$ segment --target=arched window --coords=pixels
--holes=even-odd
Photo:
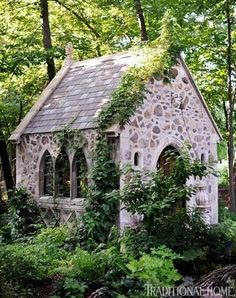
[[[70,165],[67,153],[64,151],[66,150],[62,150],[60,154],[58,156],[56,160],[55,168],[56,186],[56,196],[59,197],[70,197]]]
[[[135,166],[139,166],[140,164],[140,153],[139,152],[135,152],[134,157],[134,164]]]
[[[201,156],[201,163],[204,164],[206,162],[206,158],[204,153],[202,153]]]
[[[51,156],[49,152],[47,151],[46,150],[42,158],[41,165],[41,170],[40,168],[41,174],[41,194],[44,196],[52,196],[53,194],[53,161]]]
[[[86,197],[88,181],[88,171],[86,159],[84,154],[82,150],[79,150],[76,154],[74,160],[74,165],[75,183],[75,197],[79,198],[80,197]]]

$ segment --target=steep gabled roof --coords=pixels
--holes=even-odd
[[[81,129],[95,128],[97,125],[95,119],[97,114],[101,108],[107,101],[113,92],[117,87],[123,74],[129,66],[137,64],[138,56],[127,52],[125,53],[120,53],[87,60],[79,62],[74,62],[62,69],[63,75],[59,73],[46,88],[40,98],[13,133],[9,140],[17,141],[21,134],[43,133],[56,131],[62,128],[67,124],[70,124],[72,128]],[[52,89],[52,84],[54,88]]]
[[[56,131],[61,129],[68,124],[75,129],[88,129],[97,127],[96,121],[96,117],[102,107],[110,98],[113,92],[118,86],[122,76],[127,70],[129,66],[137,65],[141,60],[140,55],[129,52],[125,52],[78,62],[72,62],[66,65],[60,70],[56,76],[45,89],[35,104],[10,137],[10,140],[15,142],[19,141],[22,134],[44,133]],[[183,65],[218,135],[221,138],[219,131],[200,93],[195,84],[191,74],[182,58],[179,60]]]

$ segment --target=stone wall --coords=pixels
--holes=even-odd
[[[111,141],[113,145],[119,144],[119,148],[116,148],[115,160],[120,163],[122,167],[128,164],[134,165],[134,156],[138,151],[140,159],[137,168],[154,171],[161,153],[168,145],[172,145],[180,152],[190,144],[189,156],[193,159],[201,159],[205,161],[217,161],[217,142],[219,137],[197,92],[186,73],[184,67],[180,64],[175,67],[172,72],[173,78],[170,84],[164,84],[161,80],[152,79],[147,86],[149,91],[146,96],[143,105],[138,108],[135,114],[130,120],[129,124],[122,129],[119,139]],[[41,212],[46,223],[54,221],[69,222],[83,212],[83,198],[65,199],[59,199],[40,197],[40,189],[39,185],[40,175],[40,163],[46,149],[52,155],[54,162],[60,150],[54,141],[52,134],[39,134],[23,135],[20,142],[17,146],[17,152],[16,171],[17,183],[27,187],[41,207]],[[217,178],[211,175],[200,181],[192,179],[188,182],[199,186],[199,194],[188,202],[189,206],[202,208],[205,212],[207,222],[215,224],[218,220],[218,189]],[[87,141],[84,151],[89,170],[91,170],[93,145],[96,134],[96,130],[84,130],[82,132]],[[130,216],[123,207],[120,213],[120,223],[121,227],[135,223],[139,220],[139,216]],[[72,149],[68,153],[71,169],[75,153]]]
[[[191,158],[209,161],[217,161],[217,142],[219,137],[213,125],[203,104],[189,78],[182,64],[178,64],[172,71],[173,78],[170,84],[164,84],[162,80],[153,79],[149,82],[147,95],[143,105],[138,108],[135,114],[130,120],[129,125],[126,125],[120,136],[121,166],[128,163],[134,166],[134,156],[137,151],[140,155],[140,161],[139,168],[143,168],[152,171],[156,169],[157,162],[160,155],[164,148],[170,145],[174,146],[180,152],[190,144],[191,148],[189,152]],[[200,201],[193,197],[187,206],[196,206],[200,204],[206,213],[207,221],[215,224],[218,220],[218,199],[217,178],[213,176],[209,176],[201,181],[195,181],[192,179],[188,183],[198,184],[200,192]],[[137,217],[133,218],[124,210],[121,213],[120,221],[121,227],[123,227],[137,221]],[[205,207],[201,202],[205,200]]]
[[[21,142],[16,147],[16,171],[17,185],[26,187],[29,190],[40,207],[42,215],[46,223],[50,223],[58,221],[63,222],[71,221],[78,217],[83,212],[83,198],[75,198],[71,200],[70,198],[56,199],[49,197],[40,197],[40,167],[42,158],[46,150],[51,154],[54,164],[60,151],[60,149],[55,142],[52,134],[48,133],[40,134],[23,135],[21,138]],[[86,140],[86,144],[84,148],[84,152],[86,159],[89,171],[91,170],[92,158],[92,151],[96,135],[96,131],[92,130],[88,130],[82,132]],[[72,167],[73,161],[76,151],[72,149],[68,149],[67,152],[70,164],[71,172],[71,177],[75,177],[72,174]],[[71,180],[73,184],[72,178]]]

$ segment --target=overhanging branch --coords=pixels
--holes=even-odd
[[[52,0],[55,2],[66,9],[68,11],[72,14],[82,23],[98,38],[102,37],[101,36],[97,31],[86,19],[86,18],[75,11],[70,7],[65,4],[59,0]]]

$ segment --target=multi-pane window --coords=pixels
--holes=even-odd
[[[70,197],[70,165],[67,153],[63,150],[62,150],[60,154],[58,156],[56,160],[55,168],[56,188],[56,196],[59,197]]]
[[[74,167],[76,179],[75,178],[76,182],[75,197],[85,197],[87,192],[88,179],[87,177],[88,173],[87,162],[86,164],[86,159],[82,150],[80,150],[76,153],[74,161]]]
[[[52,158],[49,152],[47,151],[46,151],[43,158],[44,162],[43,173],[43,195],[46,196],[52,196],[53,194],[53,163]]]
[[[63,148],[54,163],[53,159],[48,151],[45,152],[41,161],[40,170],[40,174],[39,191],[41,196],[52,196],[62,198],[85,198],[87,193],[88,187],[88,171],[87,162],[83,150],[79,150],[75,155],[73,163],[70,169],[70,162],[66,152]]]

